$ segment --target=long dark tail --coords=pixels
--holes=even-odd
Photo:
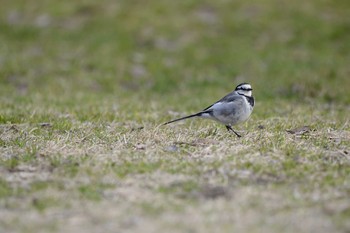
[[[173,120],[170,121],[163,124],[164,125],[165,125],[175,122],[183,120],[190,118],[197,117],[201,116],[203,113],[204,112],[200,112],[195,114],[194,114],[180,118]]]

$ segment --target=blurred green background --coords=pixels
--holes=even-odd
[[[95,117],[87,113],[105,105],[105,113],[111,110],[110,119],[116,114],[130,114],[129,119],[137,119],[135,112],[156,112],[165,118],[167,110],[186,111],[200,110],[233,89],[239,82],[250,82],[254,89],[254,94],[263,111],[277,101],[284,100],[294,103],[301,101],[311,105],[317,103],[349,107],[350,100],[350,41],[350,2],[346,0],[300,1],[269,0],[257,1],[200,1],[196,0],[182,1],[112,0],[97,1],[2,0],[0,10],[0,82],[2,123],[30,121],[30,115],[42,115],[43,120],[51,114],[49,110],[53,108],[58,111],[80,112],[79,117],[89,119]],[[125,109],[125,113],[121,113],[115,109]],[[12,115],[14,109],[19,114]]]
[[[0,0],[0,231],[7,232],[82,232],[115,232],[117,228],[125,232],[230,232],[241,232],[349,232],[349,192],[350,28],[350,0],[257,0],[249,1],[211,0],[163,1],[137,0],[59,0]],[[241,82],[252,83],[256,104],[251,119],[237,129],[245,136],[239,139],[213,121],[188,121],[182,125],[156,127],[162,122],[201,110],[231,91]],[[291,135],[285,131],[307,125],[307,130],[295,130]]]

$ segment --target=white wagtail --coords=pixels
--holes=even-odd
[[[228,94],[218,101],[212,105],[197,113],[170,121],[163,124],[166,125],[178,121],[194,117],[208,118],[209,119],[215,120],[225,125],[227,130],[230,131],[230,130],[234,133],[239,137],[242,136],[232,129],[232,126],[245,121],[249,118],[253,110],[254,104],[255,103],[254,98],[252,95],[252,88],[250,84],[246,83],[240,83],[235,89],[235,90]]]

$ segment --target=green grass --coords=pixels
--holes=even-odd
[[[350,153],[350,104],[349,85],[350,37],[349,2],[344,0],[330,1],[187,1],[109,1],[26,1],[16,0],[1,2],[0,16],[0,231],[9,232],[97,232],[129,231],[136,232],[344,232],[350,231]],[[230,91],[241,82],[249,82],[253,86],[256,105],[250,121],[235,128],[244,136],[237,139],[214,121],[192,120],[168,126],[159,126],[165,121],[201,110]],[[310,129],[299,136],[286,131],[307,125]]]

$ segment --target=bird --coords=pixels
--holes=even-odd
[[[176,119],[167,122],[162,125],[167,125],[175,122],[187,119],[196,117],[209,119],[214,120],[225,125],[226,129],[233,132],[237,137],[242,137],[231,127],[248,120],[253,110],[255,104],[255,100],[252,94],[252,86],[248,83],[242,83],[237,85],[234,91],[231,92],[213,104],[204,109],[200,112]]]

